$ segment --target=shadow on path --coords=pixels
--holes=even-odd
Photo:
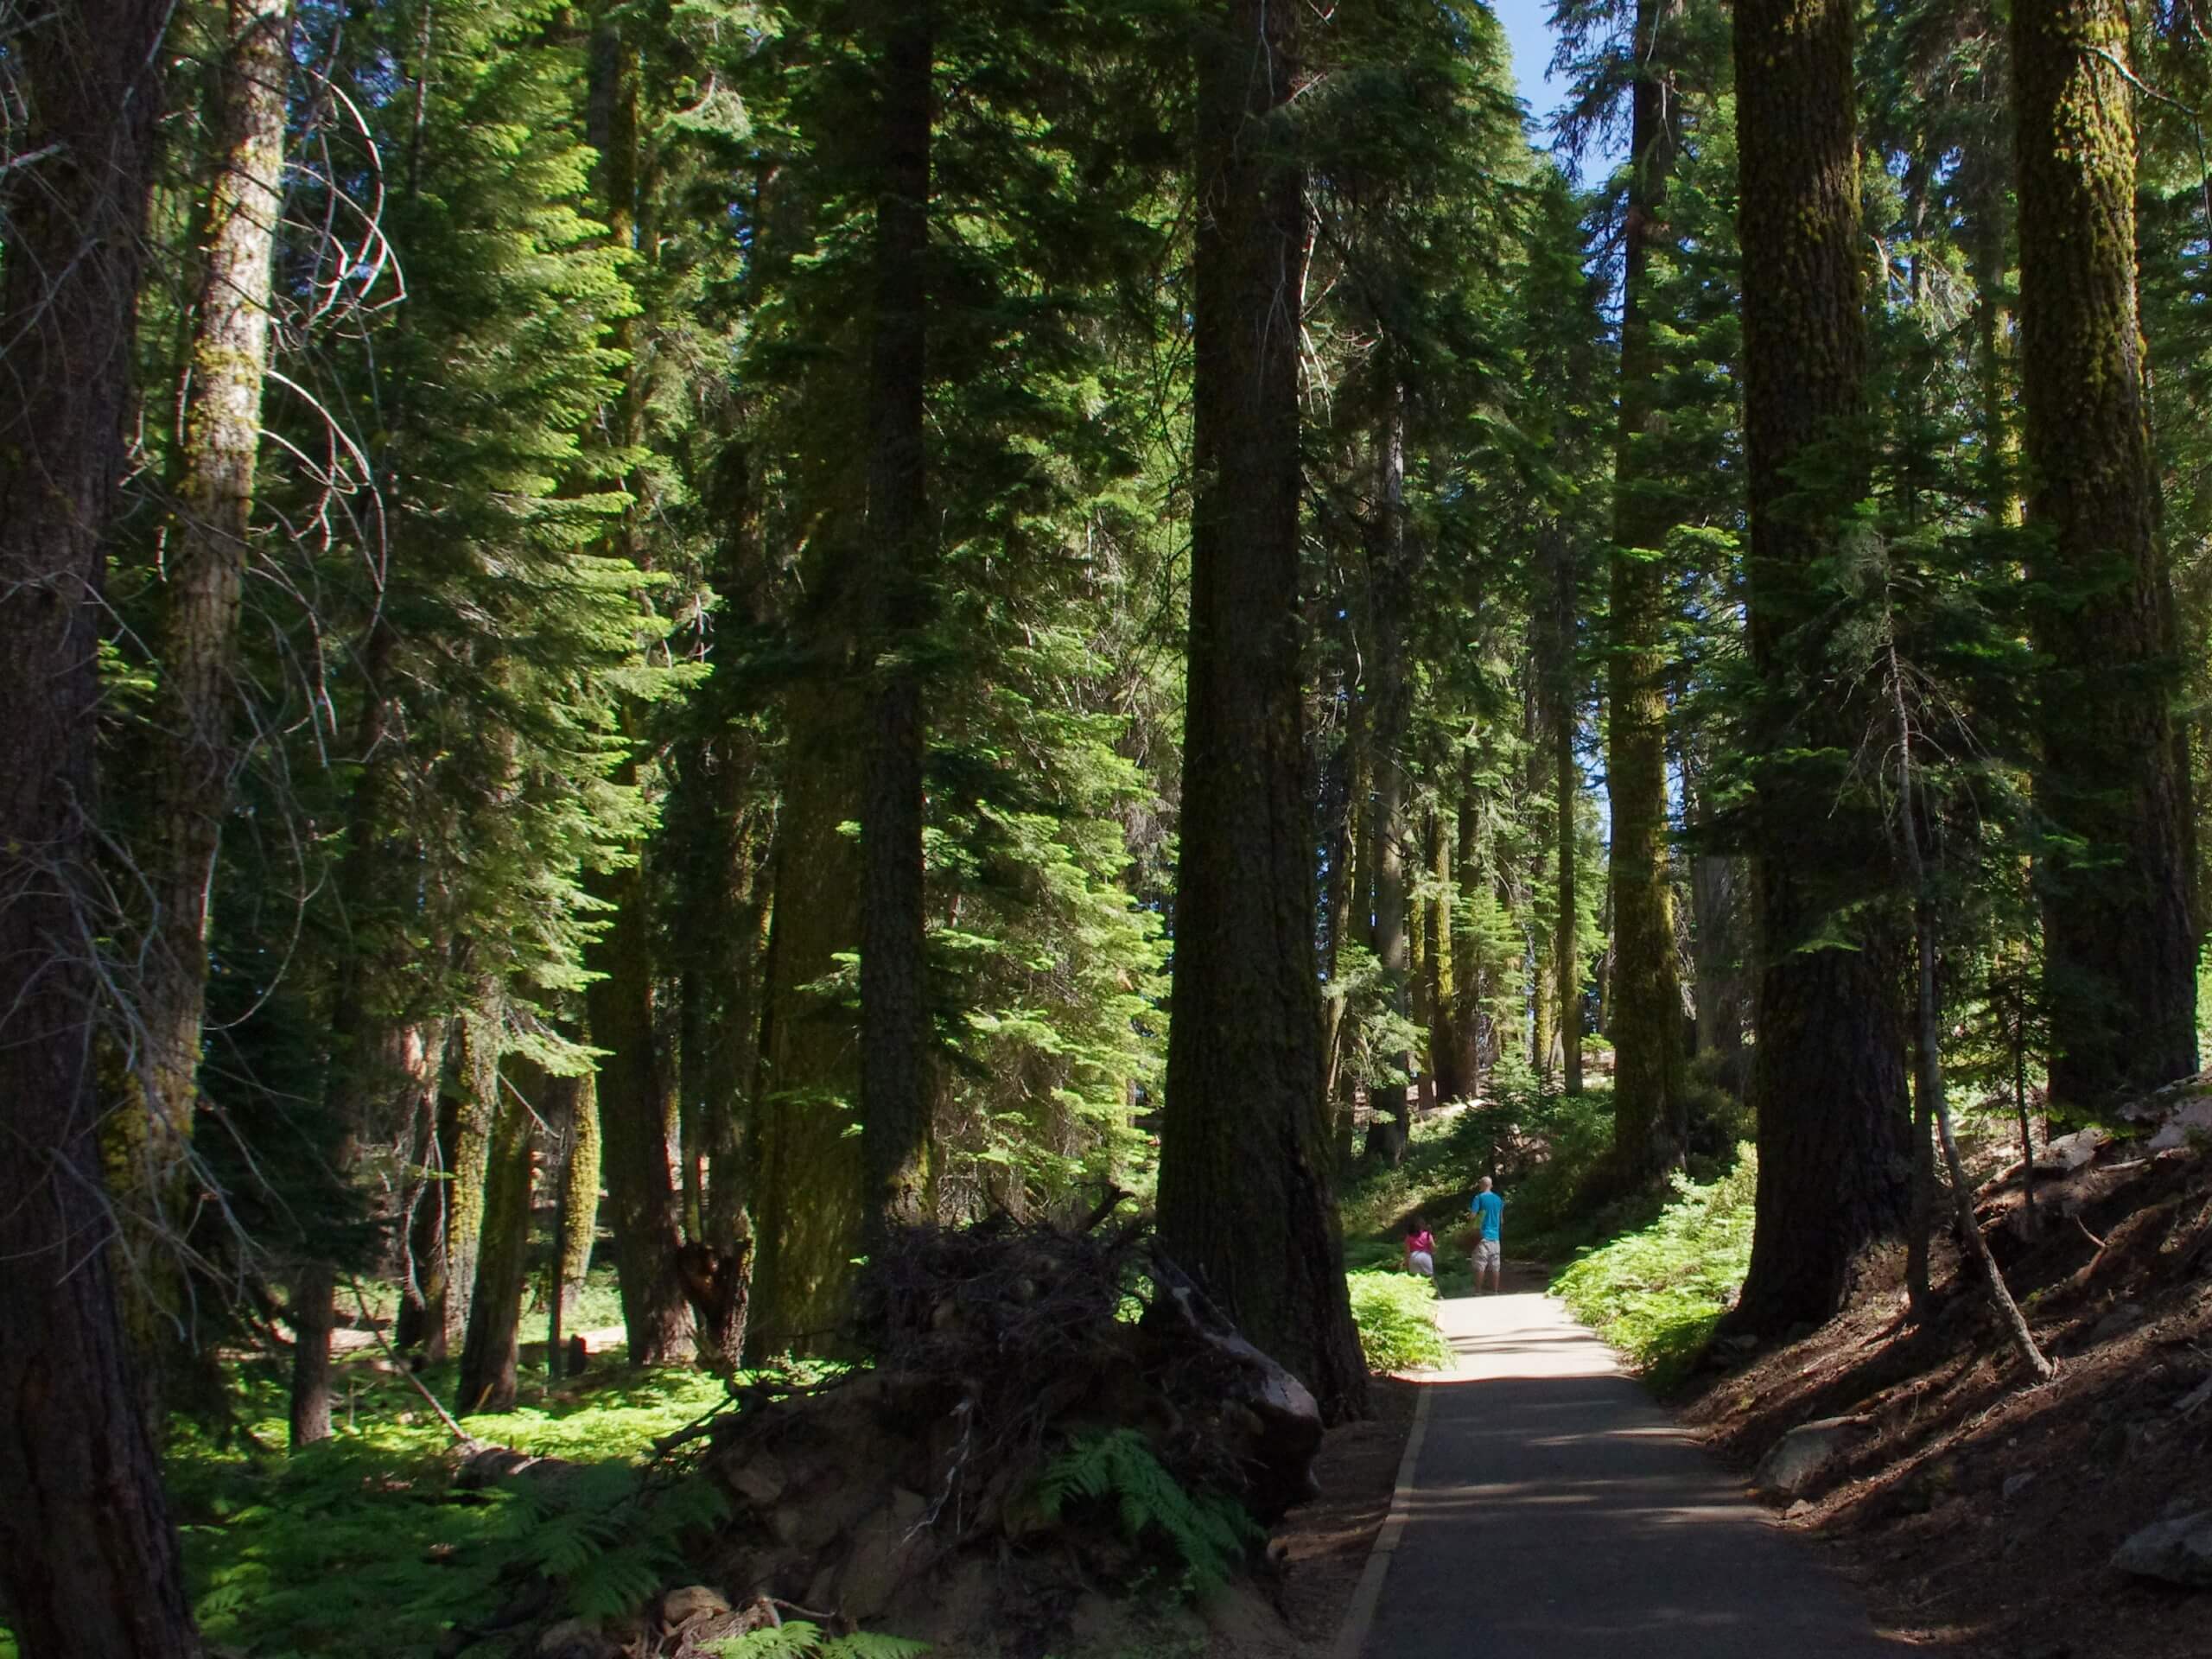
[[[1509,1294],[1445,1301],[1439,1311],[1459,1369],[1427,1379],[1428,1415],[1412,1486],[1364,1652],[1367,1659],[1872,1659],[1929,1650],[1876,1635],[1854,1594],[1745,1496],[1741,1484],[1690,1441],[1592,1335],[1541,1294]]]

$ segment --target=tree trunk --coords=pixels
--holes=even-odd
[[[394,1342],[403,1351],[421,1347],[425,1360],[434,1363],[448,1357],[448,1219],[453,1205],[454,1183],[448,1177],[459,1119],[459,1104],[442,1084],[442,1042],[436,1079],[422,1101],[410,1163],[422,1173],[413,1181],[404,1218],[407,1268],[404,1291],[397,1318]]]
[[[1324,1125],[1313,922],[1314,892],[1299,646],[1300,486],[1298,317],[1287,313],[1306,254],[1301,169],[1281,148],[1278,114],[1297,86],[1298,10],[1262,0],[1226,0],[1202,22],[1198,47],[1198,229],[1193,270],[1195,475],[1182,835],[1177,894],[1174,992],[1159,1195],[1160,1241],[1255,1345],[1300,1377],[1332,1422],[1363,1414],[1369,1379],[1351,1317]]]
[[[1571,546],[1562,546],[1558,565],[1559,603],[1565,639],[1561,645],[1560,684],[1554,722],[1558,923],[1555,932],[1554,963],[1562,1036],[1562,1090],[1577,1096],[1583,1091],[1582,1049],[1582,961],[1578,938],[1578,811],[1582,784],[1574,749],[1580,712],[1573,656],[1575,575]]]
[[[1999,168],[1992,162],[1985,188],[1976,192],[1968,226],[1970,270],[1975,288],[1974,368],[1978,406],[1978,462],[1985,511],[1993,524],[2016,528],[2024,522],[2020,492],[2017,375],[2010,356],[2012,318],[2005,297],[2012,194]]]
[[[1961,1166],[1945,1096],[1941,1057],[1942,1022],[1937,988],[1937,947],[1934,908],[1921,844],[1923,812],[1919,804],[1914,747],[1916,732],[1900,669],[1893,620],[1890,626],[1887,659],[1889,689],[1895,714],[1894,750],[1897,759],[1900,833],[1913,901],[1916,996],[1915,1097],[1919,1114],[1936,1122],[1951,1185],[1956,1224],[1965,1244],[1982,1270],[1993,1306],[2025,1365],[2039,1382],[2051,1379],[2055,1368],[2040,1351],[1991,1253],[1974,1212],[1974,1185]],[[1924,1281],[1914,1287],[1916,1310],[1924,1313],[1927,1293]]]
[[[588,963],[603,976],[585,991],[590,1041],[607,1052],[600,1063],[595,1088],[601,1154],[630,1363],[642,1366],[679,1363],[690,1356],[690,1325],[675,1257],[681,1245],[680,1194],[671,1165],[670,1145],[676,1126],[675,1102],[657,1046],[649,905],[641,873],[634,866],[603,875],[594,886],[613,906],[611,926],[588,954]]]
[[[870,453],[866,531],[873,569],[871,726],[861,822],[863,896],[861,964],[862,1124],[870,1188],[870,1249],[880,1248],[893,1229],[931,1218],[930,1147],[933,1103],[931,1022],[926,994],[924,830],[925,731],[918,663],[930,568],[925,467],[926,321],[934,18],[931,0],[875,0],[865,13],[879,63],[880,165],[875,232],[875,302],[870,365]]]
[[[1817,757],[1855,752],[1869,716],[1857,698],[1802,696],[1799,679],[1821,674],[1834,625],[1819,582],[1867,471],[1853,429],[1861,415],[1867,346],[1853,73],[1853,7],[1844,0],[1738,0],[1734,41],[1740,135],[1751,658],[1768,690],[1752,735],[1764,763],[1756,808],[1760,970],[1753,1085],[1760,1154],[1752,1261],[1731,1326],[1764,1332],[1827,1319],[1843,1305],[1862,1248],[1902,1220],[1903,1040],[1888,951],[1864,931],[1850,950],[1818,943],[1838,910],[1889,880],[1881,825],[1837,804],[1841,774]]]
[[[1323,796],[1334,811],[1325,832],[1327,869],[1327,932],[1322,967],[1324,979],[1331,991],[1322,1000],[1322,1049],[1324,1058],[1324,1100],[1331,1104],[1332,1140],[1337,1139],[1336,1111],[1350,1111],[1350,1091],[1340,1090],[1346,1007],[1341,993],[1342,946],[1353,927],[1361,874],[1356,864],[1357,825],[1365,772],[1359,734],[1361,722],[1355,696],[1343,741],[1335,758],[1336,785]]]
[[[1403,507],[1404,419],[1402,391],[1394,391],[1375,436],[1376,507],[1368,538],[1370,638],[1366,645],[1371,678],[1370,749],[1375,776],[1372,839],[1375,850],[1374,950],[1382,975],[1389,1009],[1403,1021],[1412,1022],[1413,963],[1410,899],[1405,856],[1410,836],[1410,794],[1403,753],[1410,727],[1412,686],[1406,670],[1413,603],[1413,581]],[[1408,1135],[1408,1089],[1415,1079],[1415,1056],[1406,1048],[1395,1056],[1402,1078],[1370,1087],[1370,1119],[1367,1153],[1394,1166],[1403,1159]]]
[[[1905,1273],[1909,1315],[1916,1323],[1926,1320],[1932,1313],[1930,1267],[1936,1186],[1935,1166],[1933,1095],[1923,1085],[1927,1069],[1916,1050],[1910,1147],[1910,1194]]]
[[[839,957],[858,947],[861,923],[861,860],[839,826],[857,816],[866,709],[847,672],[836,569],[817,568],[816,613],[798,625],[812,639],[819,677],[800,683],[787,702],[789,726],[759,1065],[752,1119],[752,1211],[756,1249],[747,1351],[758,1360],[785,1351],[827,1352],[841,1349],[852,1309],[853,1268],[866,1219],[866,1173],[859,1137],[848,1135],[859,1082],[858,1025],[849,997],[825,985],[840,973]]]
[[[0,340],[6,342],[9,394],[0,400],[0,703],[10,722],[6,763],[0,771],[0,1100],[6,1103],[9,1142],[0,1173],[0,1605],[24,1658],[181,1659],[197,1651],[153,1445],[120,1325],[89,1062],[95,1001],[86,867],[91,859],[106,531],[124,463],[123,417],[130,393],[143,217],[161,116],[165,0],[82,0],[38,9],[9,43],[22,94],[16,168],[6,179],[9,241],[0,269]]]
[[[1608,1012],[1615,1061],[1613,1155],[1616,1179],[1631,1187],[1667,1165],[1686,1087],[1669,836],[1664,637],[1668,597],[1663,549],[1677,518],[1672,487],[1643,441],[1656,406],[1662,364],[1651,315],[1654,251],[1665,251],[1674,239],[1663,219],[1677,146],[1675,106],[1658,58],[1658,34],[1668,0],[1637,0],[1635,37],[1637,72],[1632,95],[1629,190],[1624,226],[1619,436],[1616,461],[1614,547],[1610,561],[1611,620],[1607,777],[1611,804],[1610,885],[1612,900],[1614,958]]]
[[[327,1262],[309,1262],[293,1275],[287,1314],[295,1343],[289,1403],[289,1448],[294,1451],[329,1438],[332,1432],[331,1370],[331,1333],[335,1323],[335,1274]]]
[[[1489,989],[1472,931],[1458,922],[1459,900],[1478,891],[1484,880],[1481,798],[1476,787],[1473,751],[1462,752],[1452,859],[1455,903],[1450,925],[1453,979],[1453,1039],[1463,1091],[1471,1098],[1480,1092],[1488,1059]]]
[[[491,986],[482,990],[478,1006],[456,1020],[447,1086],[451,1100],[450,1126],[445,1163],[449,1188],[444,1215],[442,1297],[435,1310],[442,1346],[433,1357],[458,1351],[465,1341],[474,1293],[487,1204],[487,1181],[498,1111],[496,1016],[499,990]]]
[[[2036,802],[2055,829],[2038,865],[2051,1024],[2050,1096],[2055,1106],[2089,1111],[2196,1071],[2196,931],[2192,916],[2190,778],[2172,713],[2180,648],[2173,599],[2157,534],[2158,501],[2145,409],[2135,283],[2135,136],[2126,73],[2131,22],[2123,0],[2016,0],[2012,17],[2020,244],[2020,308],[2034,642],[2050,662],[2040,693],[2042,755],[2035,778]]]
[[[230,0],[226,46],[217,69],[219,151],[200,226],[207,262],[195,316],[177,494],[177,520],[167,566],[160,636],[162,743],[152,781],[154,841],[146,862],[156,915],[142,1065],[154,1193],[166,1193],[192,1132],[206,995],[207,901],[237,756],[232,677],[268,352],[271,258],[281,203],[290,0]]]
[[[1454,1010],[1452,966],[1450,950],[1452,862],[1441,805],[1433,801],[1423,809],[1423,838],[1428,871],[1428,893],[1421,905],[1423,934],[1423,963],[1429,1055],[1429,1104],[1435,1105],[1465,1097],[1471,1090],[1471,1082],[1460,1072]]]
[[[482,1228],[455,1399],[457,1414],[505,1412],[515,1404],[521,1302],[526,1285],[533,1184],[535,1117],[531,1096],[543,1103],[548,1079],[537,1066],[512,1061],[503,1067],[496,1061],[489,1065],[485,1083],[497,1096],[495,1126],[487,1160]]]

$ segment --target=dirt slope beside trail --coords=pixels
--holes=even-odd
[[[1787,1528],[1826,1541],[1886,1623],[1979,1659],[2203,1659],[2212,1655],[2212,1594],[2130,1577],[2111,1565],[2114,1548],[2133,1532],[2170,1516],[2212,1507],[2212,1168],[2200,1150],[2107,1147],[2094,1161],[2041,1184],[2039,1236],[2025,1239],[2017,1220],[2017,1179],[1983,1188],[1981,1221],[2039,1341],[2061,1368],[2050,1386],[2026,1389],[1971,1270],[1962,1283],[1954,1259],[1939,1262],[1936,1317],[1918,1332],[1904,1322],[1900,1262],[1882,1262],[1846,1315],[1796,1343],[1700,1375],[1681,1407],[1718,1453],[1748,1471],[1790,1427],[1820,1418],[1864,1418],[1857,1440],[1783,1513]]]

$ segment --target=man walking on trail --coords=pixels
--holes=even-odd
[[[1483,1177],[1469,1209],[1478,1225],[1478,1236],[1472,1249],[1471,1263],[1477,1294],[1483,1292],[1485,1273],[1489,1279],[1488,1289],[1494,1294],[1500,1290],[1502,1199],[1493,1190],[1491,1178]]]

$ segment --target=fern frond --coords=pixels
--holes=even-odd
[[[780,1625],[763,1627],[733,1637],[704,1644],[722,1659],[804,1659],[820,1645],[821,1633],[818,1626],[805,1620],[790,1620]]]

